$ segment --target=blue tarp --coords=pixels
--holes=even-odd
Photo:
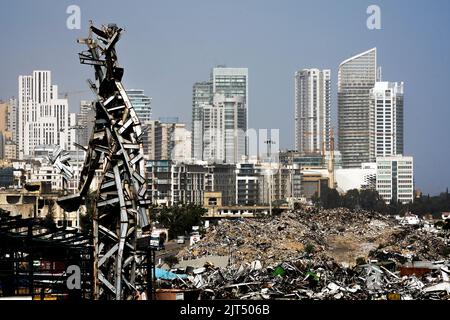
[[[176,274],[172,272],[159,268],[155,268],[155,274],[157,279],[172,280],[179,278],[186,279],[188,275],[184,274]]]

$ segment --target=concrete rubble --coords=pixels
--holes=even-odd
[[[224,221],[210,230],[200,242],[178,253],[178,258],[189,259],[213,255],[228,256],[229,264],[225,269],[206,262],[203,267],[191,270],[187,279],[177,279],[160,285],[172,288],[201,289],[201,299],[348,299],[355,300],[380,299],[401,300],[422,299],[450,299],[448,235],[444,232],[429,232],[418,226],[401,226],[395,219],[372,212],[340,209],[318,211],[312,209],[295,212],[287,212],[274,218]],[[423,261],[420,265],[415,261]]]

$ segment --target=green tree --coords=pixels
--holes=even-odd
[[[342,206],[342,199],[340,195],[336,189],[329,189],[327,186],[327,196],[326,194],[327,200],[327,204],[325,208],[330,209],[337,208]]]
[[[327,186],[322,186],[321,191],[320,198],[317,193],[317,191],[311,199],[312,201],[316,207],[321,207],[325,209],[331,209],[341,207],[342,203],[342,199],[340,195],[336,189],[331,189]]]
[[[179,235],[183,235],[187,234],[192,230],[192,226],[199,225],[201,222],[201,217],[208,211],[202,207],[191,204],[184,205],[169,207],[165,207],[161,209],[158,216],[158,220],[161,226],[169,229],[169,235],[170,239],[172,239]]]
[[[347,192],[343,198],[343,205],[344,207],[352,210],[354,209],[359,205],[360,201],[360,195],[359,190],[355,189],[352,189]]]
[[[376,205],[378,201],[382,200],[377,191],[369,189],[365,189],[360,192],[360,202],[361,208],[365,209],[366,210],[375,210]]]
[[[380,199],[376,201],[374,210],[377,212],[384,214],[388,213],[387,212],[387,206],[384,200],[382,199]]]
[[[392,198],[388,206],[387,210],[390,215],[398,215],[401,213],[403,205],[402,207],[402,204],[400,202],[396,201],[393,199]]]

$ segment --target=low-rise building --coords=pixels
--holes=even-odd
[[[386,203],[390,203],[391,201],[404,203],[409,203],[414,201],[414,180],[413,157],[401,156],[392,156],[390,157],[381,157],[377,158],[376,189],[380,195],[385,201]]]

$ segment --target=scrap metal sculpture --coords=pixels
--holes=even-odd
[[[96,82],[89,81],[90,86],[97,97],[95,126],[86,152],[86,156],[79,183],[79,194],[67,197],[58,202],[64,207],[77,207],[87,194],[98,169],[102,171],[96,194],[93,220],[94,252],[94,299],[132,299],[137,295],[136,279],[138,272],[136,266],[137,257],[136,252],[137,230],[149,224],[147,209],[150,202],[146,197],[147,192],[142,141],[142,131],[140,122],[121,82],[124,70],[119,67],[115,47],[123,30],[114,24],[111,24],[98,29],[91,24],[88,39],[79,39],[78,43],[87,44],[88,50],[79,54],[81,64],[93,65],[95,70]]]

